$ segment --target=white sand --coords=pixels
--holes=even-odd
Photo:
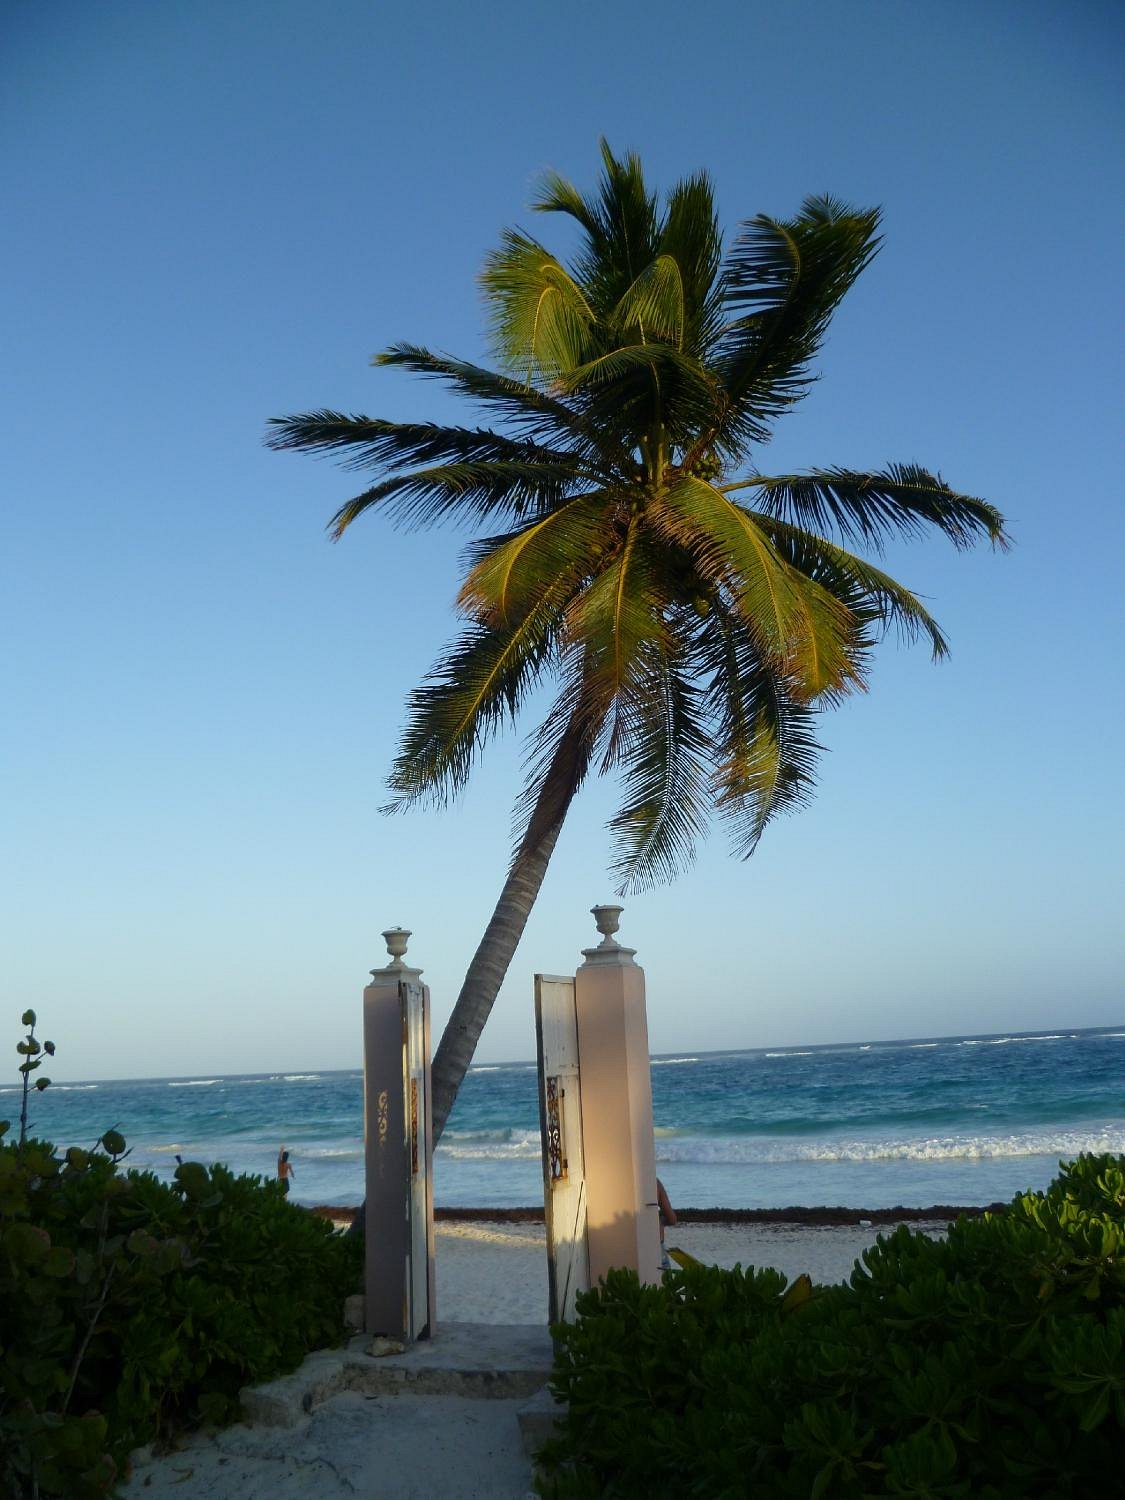
[[[512,1323],[535,1323],[547,1320],[547,1280],[544,1225],[446,1221],[436,1224],[437,1321]],[[893,1225],[822,1227],[781,1225],[689,1224],[669,1229],[667,1242],[708,1263],[731,1268],[734,1264],[776,1267],[791,1279],[806,1271],[817,1283],[847,1280],[857,1257],[882,1233],[890,1233]],[[945,1224],[913,1224],[928,1233],[942,1233]]]

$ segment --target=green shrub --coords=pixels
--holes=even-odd
[[[288,1203],[277,1184],[185,1162],[171,1187],[150,1174],[120,1169],[126,1142],[110,1130],[92,1152],[73,1147],[64,1154],[35,1138],[0,1146],[0,1493],[62,1495],[78,1500],[110,1492],[132,1448],[186,1425],[234,1417],[239,1387],[294,1368],[308,1350],[341,1340],[343,1299],[360,1286],[362,1246],[334,1236],[330,1224]]]
[[[545,1450],[541,1494],[554,1496],[856,1497],[894,1495],[1059,1500],[1111,1493],[1125,1467],[1125,1158],[1085,1157],[1067,1165],[1046,1193],[1018,1196],[1003,1214],[959,1221],[938,1241],[901,1227],[866,1252],[846,1285],[814,1288],[804,1279],[788,1289],[777,1272],[702,1267],[671,1273],[659,1287],[641,1286],[633,1273],[612,1272],[603,1286],[580,1297],[578,1322],[553,1329],[558,1343],[552,1389],[569,1405],[560,1436]]]

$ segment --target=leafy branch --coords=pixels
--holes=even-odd
[[[36,1012],[29,1008],[22,1014],[21,1023],[29,1028],[25,1039],[18,1043],[16,1050],[24,1059],[19,1068],[23,1080],[18,1148],[22,1156],[27,1132],[28,1106],[31,1086],[31,1075],[42,1066],[47,1057],[55,1054],[55,1044],[48,1040],[41,1043],[35,1038]],[[35,1080],[34,1086],[40,1093],[50,1086],[51,1081],[47,1076]]]

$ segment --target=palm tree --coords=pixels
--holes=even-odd
[[[338,509],[329,526],[337,539],[369,508],[416,527],[466,520],[495,532],[472,543],[458,605],[466,626],[414,693],[390,780],[396,806],[456,795],[486,743],[545,678],[559,684],[554,706],[532,739],[510,870],[433,1062],[434,1128],[440,1134],[534,903],[570,804],[589,773],[619,772],[623,799],[611,823],[621,890],[671,878],[688,859],[712,812],[728,827],[736,854],[750,856],[770,818],[805,801],[813,788],[815,712],[862,686],[870,650],[889,627],[929,641],[936,659],[948,650],[941,631],[917,597],[848,546],[877,550],[884,538],[936,528],[961,549],[983,538],[1007,545],[1000,512],[913,463],[862,473],[835,467],[767,477],[754,462],[776,419],[803,397],[831,314],[878,249],[878,212],[811,197],[789,221],[759,216],[743,224],[724,256],[709,179],[700,174],[675,185],[661,209],[634,154],[618,159],[603,141],[600,192],[586,197],[558,174],[547,175],[532,206],[576,220],[582,245],[568,266],[523,230],[508,230],[482,271],[497,370],[398,343],[373,361],[444,381],[499,424],[470,427],[394,422],[325,410],[273,420],[270,446],[343,455],[345,467],[375,469],[378,481]]]

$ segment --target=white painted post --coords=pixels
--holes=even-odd
[[[607,905],[591,908],[603,940],[597,947],[583,950],[586,961],[576,972],[575,991],[578,1047],[581,1070],[581,1109],[586,1191],[590,1280],[602,1278],[611,1267],[631,1267],[645,1283],[656,1283],[662,1277],[644,971],[633,961],[635,950],[620,946],[615,937],[622,907]]]
[[[420,982],[421,970],[408,967],[403,960],[410,931],[395,927],[383,933],[392,962],[374,971],[363,996],[366,1208],[365,1243],[365,1330],[406,1342],[433,1335],[435,1322],[432,1160],[432,1116],[430,1074],[429,989]]]

